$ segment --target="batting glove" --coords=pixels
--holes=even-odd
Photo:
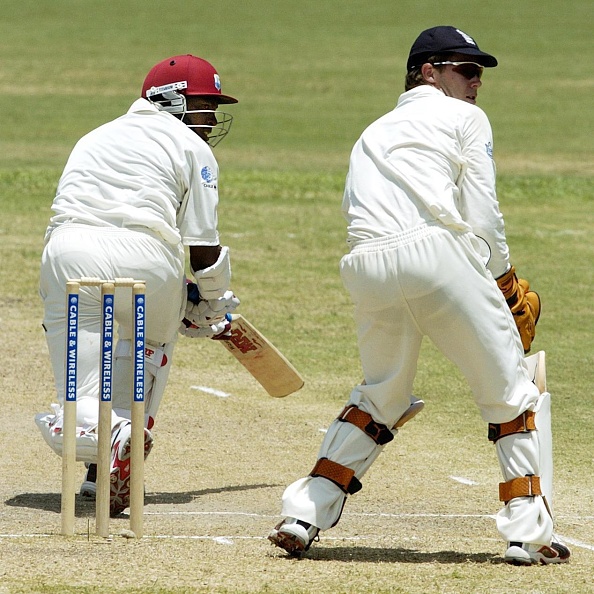
[[[201,300],[196,304],[188,300],[186,306],[185,318],[195,325],[204,325],[212,323],[213,320],[218,320],[225,317],[226,314],[231,314],[237,308],[240,303],[239,299],[234,295],[232,291],[226,291],[223,297],[215,299],[205,300]]]
[[[225,317],[221,319],[211,321],[211,323],[203,324],[195,324],[184,318],[179,328],[179,333],[188,338],[224,338],[229,332],[231,327],[229,318]]]

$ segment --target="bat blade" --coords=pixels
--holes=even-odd
[[[247,320],[241,314],[233,314],[231,321],[230,339],[218,340],[241,363],[272,397],[281,398],[293,393],[301,388],[304,384],[304,380],[296,369],[278,349]]]

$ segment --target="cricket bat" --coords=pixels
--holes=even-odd
[[[278,349],[260,332],[247,320],[241,314],[231,314],[231,322],[230,337],[218,340],[250,373],[272,397],[281,398],[293,393],[301,388],[304,384],[304,380],[296,369]]]

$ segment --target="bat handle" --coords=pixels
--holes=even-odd
[[[212,337],[213,340],[229,340],[231,337],[231,323],[233,319],[232,314],[228,313],[224,315],[227,322],[226,329],[222,332]]]

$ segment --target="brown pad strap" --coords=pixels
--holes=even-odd
[[[389,442],[395,437],[387,426],[376,422],[368,413],[361,410],[356,406],[352,405],[345,407],[338,417],[338,421],[349,422],[359,428],[379,445],[384,445]]]
[[[362,486],[359,480],[354,476],[355,472],[349,468],[326,458],[320,458],[312,470],[309,476],[316,477],[322,477],[329,480],[341,488],[346,494],[353,494],[361,490]]]
[[[542,493],[540,485],[540,477],[532,475],[526,475],[528,476],[516,478],[504,483],[499,483],[499,498],[506,504],[511,500],[518,497],[542,496]]]
[[[520,433],[524,433],[536,430],[535,420],[535,413],[532,411],[526,411],[508,423],[499,424],[489,423],[488,428],[488,439],[494,443],[499,439],[512,434]]]

